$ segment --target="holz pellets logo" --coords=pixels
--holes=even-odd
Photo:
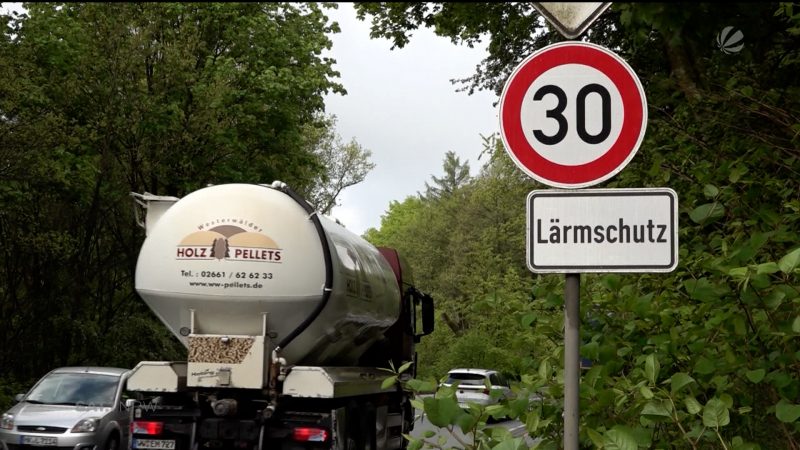
[[[220,219],[213,222],[200,225],[199,230],[184,237],[177,246],[176,253],[176,260],[224,260],[280,263],[282,259],[282,250],[274,240],[262,233],[260,228],[244,220],[234,219]],[[254,231],[249,231],[243,227],[249,227]]]
[[[732,54],[740,52],[744,46],[743,40],[744,38],[742,31],[734,29],[732,26],[727,26],[717,35],[716,42],[718,48],[727,54]]]

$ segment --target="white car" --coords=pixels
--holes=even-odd
[[[65,367],[53,370],[40,379],[28,393],[16,396],[18,403],[0,416],[0,450],[45,450],[49,447],[55,450],[119,450],[122,443],[127,442],[129,415],[124,406],[122,398],[128,374],[128,369],[97,367]]]
[[[449,371],[447,380],[442,384],[445,386],[457,386],[455,394],[460,407],[467,408],[469,403],[473,403],[484,406],[499,403],[501,400],[511,398],[512,394],[508,381],[500,372],[493,370],[470,368],[460,368]]]

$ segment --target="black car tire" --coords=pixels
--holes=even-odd
[[[105,444],[103,448],[103,450],[120,450],[120,445],[119,447],[120,442],[119,438],[115,432],[110,435]]]

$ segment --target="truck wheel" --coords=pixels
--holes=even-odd
[[[376,450],[376,420],[377,420],[375,407],[370,403],[365,403],[361,409],[359,417],[359,429],[361,445],[361,450]]]

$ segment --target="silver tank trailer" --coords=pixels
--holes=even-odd
[[[391,268],[375,247],[330,219],[318,214],[318,224],[299,201],[280,188],[284,184],[277,182],[271,186],[239,184],[217,185],[198,190],[180,199],[135,194],[139,203],[147,209],[147,236],[142,247],[136,268],[135,287],[146,303],[179,340],[188,346],[187,335],[255,336],[263,334],[266,313],[267,338],[272,346],[285,342],[280,354],[288,364],[321,365],[354,365],[358,359],[398,318],[401,306],[399,286]]]

